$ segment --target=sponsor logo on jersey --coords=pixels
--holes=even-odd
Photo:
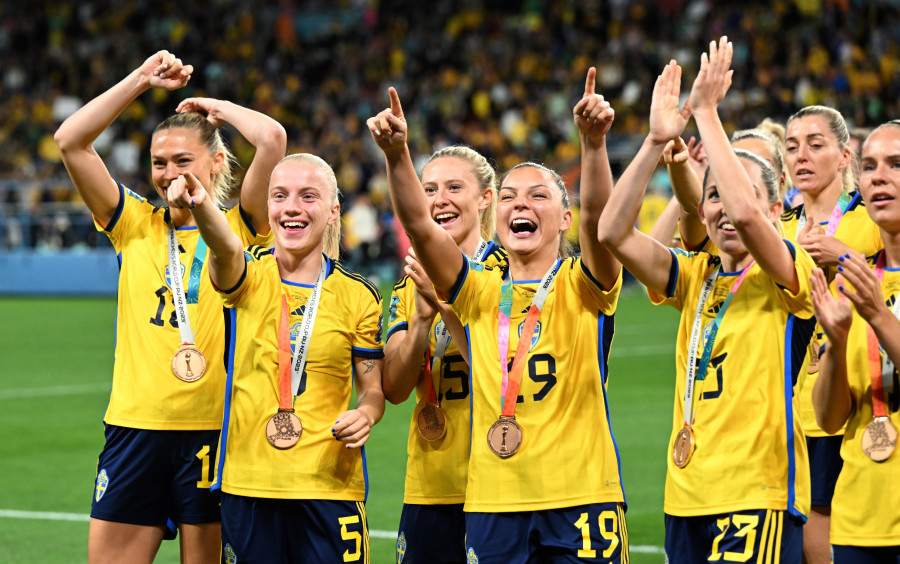
[[[101,469],[96,479],[95,498],[96,501],[99,502],[105,493],[109,483],[109,479],[107,473],[105,469]]]
[[[224,557],[225,561],[229,564],[237,564],[237,558],[232,546],[227,542],[224,548]]]
[[[532,336],[531,344],[529,348],[529,352],[534,348],[540,338],[542,329],[542,325],[540,321],[537,321],[534,332]],[[524,321],[518,325],[518,336],[520,340],[522,337],[522,332],[524,328],[525,323]]]
[[[407,542],[405,537],[405,533],[401,531],[398,537],[397,542],[397,564],[401,564],[404,557],[407,546]]]

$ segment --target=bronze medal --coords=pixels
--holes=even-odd
[[[875,417],[873,421],[867,426],[863,434],[861,443],[863,452],[872,460],[876,462],[882,462],[889,458],[895,449],[898,435],[897,431],[890,421],[888,417]]]
[[[676,466],[680,468],[684,468],[688,464],[693,452],[695,444],[692,428],[686,424],[677,434],[674,443],[672,452],[673,460]]]
[[[266,426],[266,435],[268,440],[274,447],[282,450],[291,448],[296,445],[300,438],[302,433],[302,425],[299,418],[293,411],[279,410],[276,414],[271,417]]]
[[[442,409],[435,403],[427,402],[424,398],[420,403],[420,408],[417,415],[417,426],[420,436],[425,440],[431,442],[443,438],[446,432],[446,416]]]
[[[191,345],[183,345],[175,354],[172,360],[172,369],[175,376],[182,381],[189,383],[199,380],[205,372],[206,368],[206,361],[204,356],[199,349]]]
[[[521,446],[523,434],[521,426],[516,422],[514,417],[501,416],[490,428],[487,435],[488,446],[494,454],[502,458],[508,458],[515,454]]]
[[[814,335],[809,344],[808,352],[809,360],[807,374],[814,374],[819,372],[819,356],[820,344],[818,340]]]

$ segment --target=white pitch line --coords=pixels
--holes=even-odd
[[[0,390],[0,400],[5,399],[38,398],[42,398],[50,396],[65,396],[90,394],[104,392],[108,393],[112,387],[110,382],[98,383],[74,385],[28,388]]]
[[[0,518],[41,520],[54,521],[66,521],[89,522],[91,517],[87,514],[83,514],[54,512],[40,512],[30,511],[8,510],[0,509]],[[663,554],[664,551],[662,547],[647,545],[630,546],[630,552],[635,553]],[[397,531],[375,530],[369,530],[369,536],[372,538],[394,540],[397,536]]]

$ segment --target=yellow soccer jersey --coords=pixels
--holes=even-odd
[[[675,438],[684,425],[685,374],[693,320],[704,278],[719,265],[719,258],[708,254],[674,251],[666,296],[651,292],[651,300],[657,304],[669,304],[682,312],[676,344],[676,378],[673,427],[666,455],[668,466],[664,505],[665,513],[676,516],[701,516],[750,509],[788,510],[795,515],[807,514],[810,504],[808,456],[792,387],[799,372],[806,369],[806,348],[815,324],[810,295],[810,275],[814,263],[806,252],[789,244],[794,257],[801,290],[795,295],[775,284],[757,265],[753,265],[726,311],[717,334],[705,380],[695,382],[695,418],[693,424],[696,448],[687,466],[678,469],[671,456]],[[702,316],[703,339],[736,280],[738,273],[719,273]],[[698,363],[703,349],[702,339],[697,355]]]
[[[874,256],[883,246],[879,229],[867,213],[860,192],[856,191],[850,194],[851,201],[835,232],[835,237],[853,249],[869,257]],[[805,371],[800,378],[799,394],[801,413],[801,421],[807,436],[820,437],[828,435],[817,425],[812,400],[812,392],[818,372],[809,374]],[[796,241],[800,218],[804,207],[800,205],[784,213],[781,218],[785,238],[791,241]],[[808,353],[811,358],[818,358],[819,349],[825,338],[823,330],[817,325],[814,339],[811,341]],[[834,269],[826,267],[824,270],[827,278],[831,279],[835,273]],[[828,218],[822,218],[826,221],[819,223],[824,229],[828,224]],[[841,434],[842,430],[835,434]]]
[[[417,411],[412,413],[407,448],[408,455],[405,486],[404,504],[452,504],[465,502],[466,480],[469,448],[470,402],[469,373],[468,366],[451,338],[442,361],[433,375],[439,400],[447,419],[445,436],[441,440],[429,442],[421,438],[417,428]],[[407,276],[395,285],[392,293],[386,343],[396,332],[407,330],[409,319],[415,314],[415,285]],[[492,241],[481,258],[485,265],[505,269],[508,263],[506,252]],[[442,331],[443,323],[438,315],[432,326],[429,339],[428,349],[433,355],[436,345],[436,337]],[[416,404],[425,396],[424,385],[420,382],[416,387]]]
[[[212,430],[221,428],[225,386],[224,353],[224,327],[221,301],[215,293],[209,278],[206,252],[195,253],[200,239],[197,227],[176,229],[189,319],[197,347],[206,357],[206,372],[198,381],[186,383],[174,377],[171,360],[181,344],[168,270],[166,209],[154,206],[141,197],[120,185],[120,204],[106,227],[97,224],[97,229],[107,234],[117,252],[120,267],[118,289],[115,359],[112,390],[105,418],[107,424],[149,430]],[[229,225],[245,245],[268,243],[270,236],[258,236],[236,206],[226,213]]]
[[[610,425],[607,406],[607,360],[613,333],[613,318],[621,285],[621,275],[612,289],[604,292],[578,258],[569,258],[560,262],[555,280],[543,306],[524,368],[515,416],[523,431],[522,445],[514,456],[502,460],[489,449],[486,434],[501,412],[501,370],[498,346],[498,323],[502,276],[470,260],[462,269],[448,300],[467,330],[471,368],[472,410],[471,445],[465,512],[506,512],[539,510],[606,502],[624,502],[618,453]],[[511,365],[526,315],[539,281],[533,280],[514,283],[508,352],[502,360]]]
[[[263,498],[364,500],[367,492],[366,474],[363,449],[347,449],[344,442],[335,440],[330,431],[340,414],[351,408],[354,357],[381,358],[383,354],[380,338],[382,315],[381,297],[376,287],[360,275],[350,272],[328,258],[327,276],[323,284],[305,368],[293,405],[304,429],[298,443],[290,449],[278,450],[268,442],[265,431],[266,424],[279,408],[278,334],[283,292],[288,295],[292,349],[301,323],[306,302],[315,286],[295,284],[281,280],[272,251],[252,246],[246,253],[246,273],[236,288],[225,291],[228,383],[225,404],[225,416],[218,454],[215,488],[231,494]]]
[[[847,365],[848,379],[852,396],[852,408],[841,448],[841,455],[844,461],[836,486],[832,505],[831,544],[858,546],[900,546],[900,498],[900,452],[896,451],[884,462],[874,462],[864,454],[861,444],[863,432],[873,418],[871,395],[871,378],[868,365],[866,323],[854,310],[853,320],[848,338]],[[889,308],[893,307],[896,300],[900,298],[900,269],[885,269],[881,292]],[[888,414],[894,427],[900,431],[900,380],[895,366],[892,392],[884,391]]]

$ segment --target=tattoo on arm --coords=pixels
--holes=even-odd
[[[363,364],[366,368],[364,372],[364,374],[368,374],[369,373],[373,370],[376,365],[376,360],[374,359],[365,359],[367,360],[363,360]]]
[[[369,392],[367,391],[366,391],[359,397],[357,403],[356,408],[359,408],[363,401],[367,396]]]

